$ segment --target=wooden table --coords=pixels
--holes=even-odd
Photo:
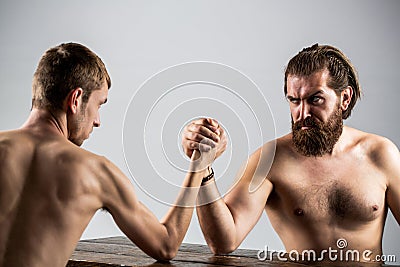
[[[158,262],[148,256],[143,252],[128,239],[125,237],[112,237],[89,240],[83,240],[79,242],[67,265],[68,267],[79,266],[96,266],[100,267],[113,266],[207,266],[271,266],[275,267],[316,266],[339,266],[339,264],[332,263],[328,264],[322,263],[315,265],[290,262],[284,262],[276,260],[270,261],[260,261],[257,257],[257,250],[239,249],[229,255],[223,256],[216,256],[211,253],[207,246],[194,244],[182,244],[176,257],[168,263],[164,263]],[[386,266],[384,265],[362,264],[358,263],[349,265],[348,263],[341,266]]]

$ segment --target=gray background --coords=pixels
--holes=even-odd
[[[398,126],[398,76],[400,57],[399,51],[400,1],[176,1],[77,1],[6,1],[2,0],[0,6],[0,78],[2,85],[0,93],[0,131],[19,127],[29,114],[31,94],[31,80],[39,58],[46,49],[62,42],[75,41],[86,45],[97,53],[104,60],[112,78],[113,83],[108,102],[101,110],[102,128],[95,130],[91,139],[84,144],[85,148],[99,154],[105,155],[114,162],[128,175],[123,153],[122,132],[123,119],[131,98],[145,80],[161,70],[173,65],[191,61],[213,61],[232,66],[247,75],[257,84],[269,103],[276,123],[276,135],[280,136],[290,131],[290,120],[288,106],[283,97],[283,69],[288,60],[302,48],[316,43],[336,45],[346,53],[358,70],[364,95],[346,124],[360,129],[388,137],[399,147],[400,141]],[[281,242],[270,226],[267,216],[263,215],[260,221],[240,247],[260,249],[267,245],[271,249],[283,249]],[[121,234],[108,213],[98,212],[81,238],[101,237]],[[400,228],[389,213],[384,235],[384,254],[396,254],[400,263]],[[169,207],[142,192],[136,185],[139,197],[160,219]],[[205,243],[195,216],[184,241],[195,243]],[[178,138],[172,141],[178,143]]]

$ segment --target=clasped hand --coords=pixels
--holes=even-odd
[[[214,161],[217,158],[225,151],[227,144],[227,138],[224,130],[215,119],[208,118],[200,118],[202,119],[195,120],[186,125],[182,134],[182,146],[185,153],[191,160],[191,171],[200,171],[210,166]]]

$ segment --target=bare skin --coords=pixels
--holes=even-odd
[[[373,261],[377,255],[382,255],[382,236],[388,207],[400,225],[400,154],[396,146],[385,138],[364,132],[345,126],[342,133],[332,152],[320,157],[306,157],[297,152],[293,144],[291,133],[277,139],[275,155],[271,152],[275,142],[267,143],[252,154],[243,172],[239,172],[239,181],[227,195],[210,204],[198,207],[197,211],[201,227],[206,240],[213,253],[220,254],[230,253],[238,247],[260,218],[261,214],[265,210],[273,227],[280,237],[287,251],[295,250],[299,252],[312,249],[318,253],[329,248],[338,249],[336,243],[339,238],[346,238],[348,245],[346,249],[357,249],[360,253],[359,261],[369,261],[360,254],[365,250],[370,250],[368,257]],[[352,94],[352,88],[348,86],[339,97],[327,84],[329,73],[322,71],[307,77],[288,76],[288,97],[290,109],[294,122],[312,116],[325,122],[333,111],[336,103],[340,102],[340,108],[346,111]],[[182,144],[187,155],[199,147],[199,140],[207,139],[209,144],[226,138],[223,131],[216,121],[202,119],[193,122],[185,128]],[[254,179],[262,181],[260,186],[255,192],[250,192],[249,186]],[[273,161],[270,170],[260,170],[264,166],[269,165],[269,161]],[[216,199],[214,190],[209,190],[210,199]],[[214,180],[207,187],[216,187]]]
[[[104,157],[99,156],[78,147],[88,137],[94,127],[100,127],[99,107],[107,101],[108,87],[105,85],[92,93],[86,106],[82,110],[82,89],[78,88],[71,92],[65,102],[65,111],[55,114],[43,109],[33,109],[27,121],[19,130],[0,132],[0,266],[65,266],[84,230],[97,210],[103,208],[110,212],[118,226],[136,245],[153,258],[160,260],[168,260],[174,257],[184,237],[190,222],[196,197],[204,172],[189,172],[183,182],[183,187],[189,187],[194,190],[182,190],[176,201],[178,205],[171,208],[160,222],[137,198],[133,186],[128,178],[112,163]]]

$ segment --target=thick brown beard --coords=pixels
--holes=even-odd
[[[326,123],[318,121],[312,117],[308,117],[304,120],[294,123],[292,118],[292,137],[293,143],[297,151],[301,154],[308,157],[313,156],[322,156],[328,153],[332,153],[334,145],[336,144],[339,138],[342,133],[343,127],[342,111],[340,105],[331,115]],[[306,125],[311,127],[305,130],[300,129]]]

